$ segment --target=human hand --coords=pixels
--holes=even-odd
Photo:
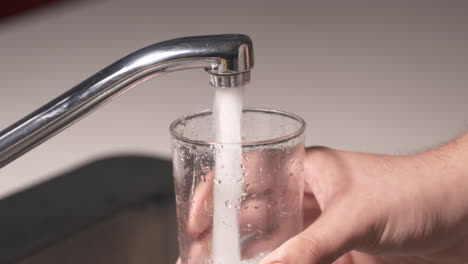
[[[337,264],[442,263],[467,263],[468,257],[468,134],[440,148],[416,155],[400,156],[392,156],[347,152],[323,148],[310,148],[306,151],[305,166],[305,191],[304,204],[305,230],[288,241],[263,260],[261,264],[281,263],[288,264]]]

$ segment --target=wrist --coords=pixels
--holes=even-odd
[[[464,243],[468,236],[468,133],[440,147],[414,156],[423,165],[421,170],[426,177],[420,184],[426,187],[425,200],[431,202],[427,204],[430,213],[436,216],[437,222],[433,238],[438,241],[439,247],[438,251],[432,252],[431,256],[439,260],[444,260],[444,263],[454,263],[449,261],[465,261],[468,256],[468,246]]]

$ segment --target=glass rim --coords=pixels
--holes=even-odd
[[[203,116],[212,115],[212,110],[209,109],[187,114],[176,119],[171,123],[169,128],[172,138],[188,143],[196,145],[201,145],[205,146],[216,145],[218,146],[223,145],[239,145],[243,147],[250,147],[266,145],[276,144],[288,141],[302,135],[305,130],[306,126],[306,122],[300,116],[284,111],[275,109],[265,108],[259,108],[247,107],[242,109],[242,112],[249,112],[266,113],[270,114],[281,115],[295,120],[301,124],[299,128],[292,132],[280,137],[276,137],[269,139],[249,142],[235,143],[225,143],[214,141],[203,140],[199,140],[191,139],[180,134],[175,132],[175,127],[179,124],[185,120],[188,120]]]

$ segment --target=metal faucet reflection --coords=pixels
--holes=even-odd
[[[139,50],[125,57],[97,73],[73,88],[7,128],[0,132],[0,168],[4,166],[59,132],[105,103],[109,101],[131,88],[148,79],[161,74],[184,69],[199,68],[205,69],[210,74],[210,84],[216,87],[231,87],[244,85],[250,81],[250,71],[254,64],[253,57],[252,41],[248,36],[236,34],[229,34],[181,38],[158,43]]]

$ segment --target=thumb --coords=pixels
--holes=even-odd
[[[289,240],[262,260],[260,264],[330,264],[342,255],[351,250],[350,245],[353,237],[351,223],[346,222],[341,215],[334,214],[329,211],[326,213],[324,212],[315,222],[302,232]]]

